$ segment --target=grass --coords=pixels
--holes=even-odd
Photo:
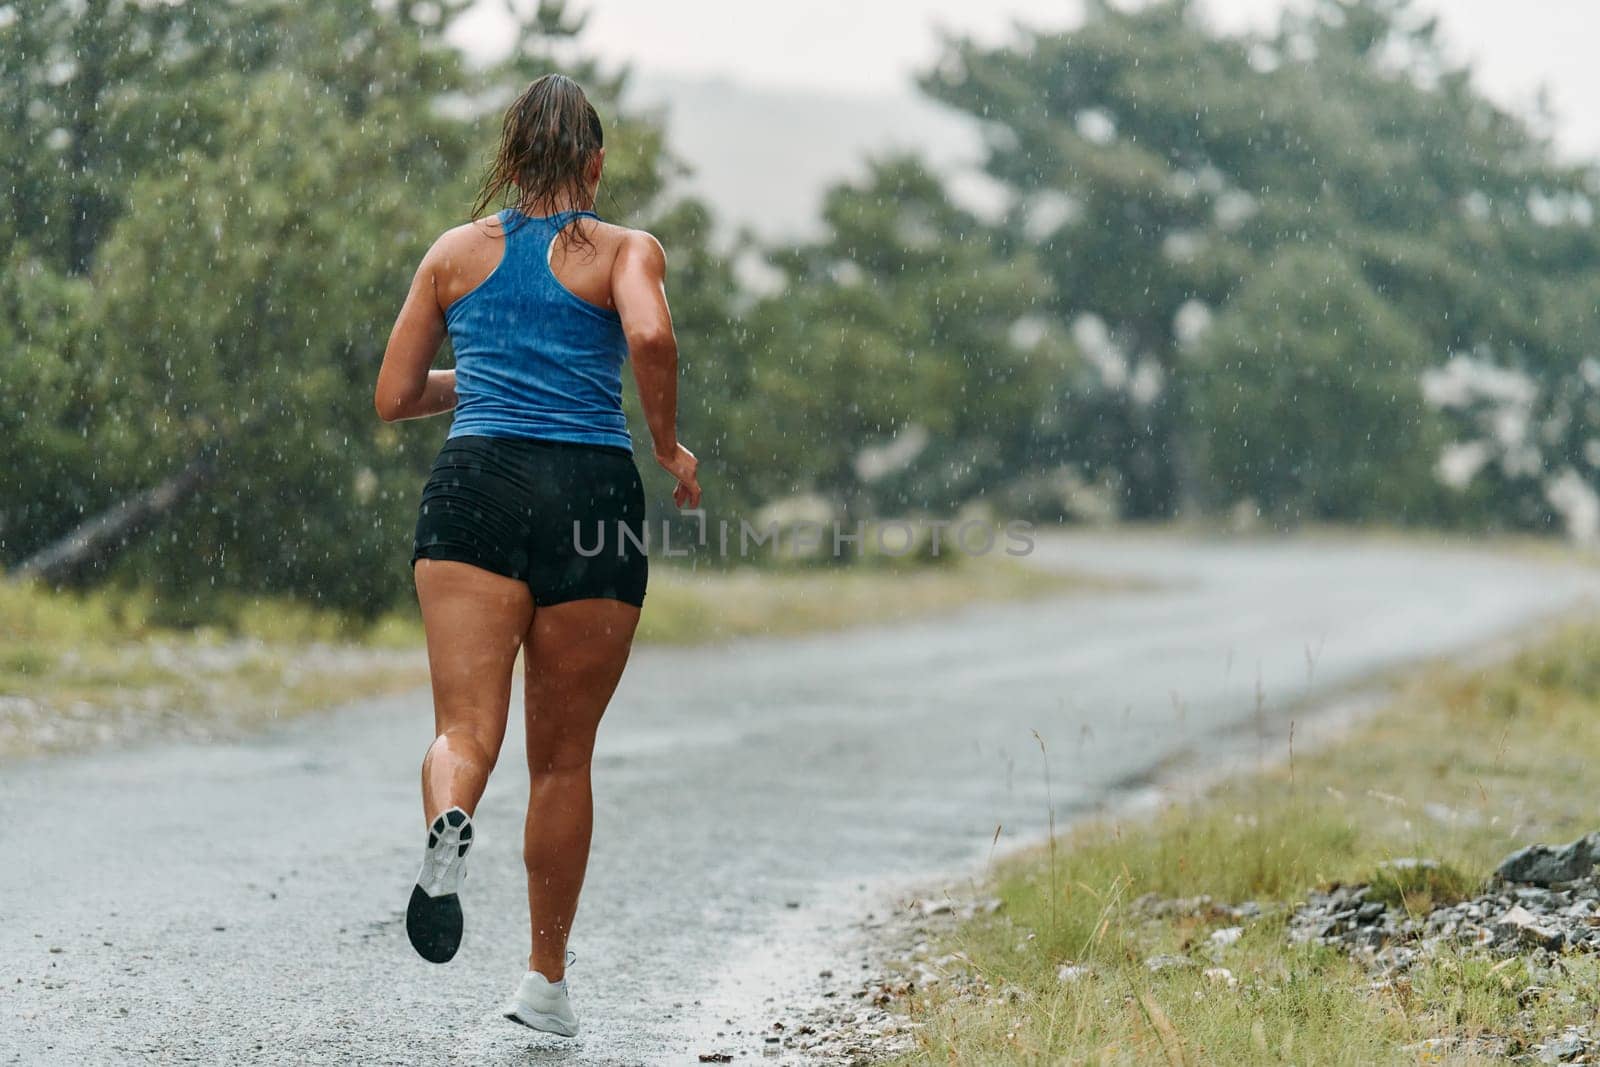
[[[414,689],[427,684],[423,631],[415,607],[366,623],[285,599],[237,597],[207,605],[212,624],[183,630],[162,624],[152,594],[103,591],[76,595],[0,580],[0,757],[40,754],[150,735],[211,736],[360,698]],[[976,602],[1059,594],[1088,585],[1087,580],[1035,571],[1011,560],[977,559],[944,566],[694,572],[657,566],[638,636],[642,643],[686,644],[753,635],[785,635],[931,615]]]
[[[32,585],[0,582],[0,756],[32,755],[155,734],[209,736],[361,697],[414,688],[426,683],[426,664],[406,640],[416,628],[399,614],[361,625],[342,615],[279,599],[241,599],[215,605],[213,625],[181,630],[162,625],[150,594],[105,591],[82,594],[49,591]]]
[[[1546,534],[1514,530],[1451,530],[1378,521],[1353,523],[1318,520],[1290,521],[1265,519],[1239,525],[1224,516],[1202,516],[1168,521],[1128,521],[1091,529],[1132,536],[1182,539],[1213,538],[1245,543],[1269,543],[1291,539],[1301,542],[1325,542],[1338,547],[1365,544],[1466,550],[1566,565],[1600,567],[1600,550]]]
[[[1084,577],[1047,572],[1012,560],[982,557],[947,564],[840,568],[816,567],[695,572],[663,567],[653,570],[638,635],[640,642],[683,645],[748,636],[787,636],[867,624],[900,622],[945,613],[973,603],[1034,598],[1113,585]]]
[[[920,1027],[914,1063],[1090,1063],[1349,1064],[1502,1062],[1475,1038],[1509,1037],[1526,1043],[1570,1023],[1592,1022],[1600,1008],[1600,965],[1594,957],[1567,956],[1553,969],[1458,951],[1419,964],[1397,983],[1375,989],[1371,974],[1330,948],[1290,945],[1285,938],[1286,911],[1314,887],[1370,881],[1380,897],[1418,912],[1474,893],[1506,852],[1534,841],[1566,841],[1596,827],[1593,799],[1600,790],[1600,623],[1573,624],[1509,663],[1484,671],[1431,669],[1402,684],[1393,707],[1330,747],[1219,786],[1146,820],[1090,823],[1045,849],[1006,861],[993,875],[1001,910],[966,921],[932,954],[959,953],[974,984],[940,983],[917,992],[905,1006]],[[1265,910],[1230,946],[1209,942],[1211,932],[1239,921],[1214,911],[1156,919],[1134,902],[1149,892],[1166,899],[1206,894],[1225,903],[1258,902]],[[1184,955],[1196,965],[1152,972],[1143,961],[1156,954]],[[1063,982],[1057,970],[1066,963],[1090,967],[1095,977]],[[1438,860],[1438,868],[1385,865],[1402,856]],[[1427,1050],[1418,1044],[1437,1037],[1448,1042]],[[1205,969],[1226,967],[1234,983]]]

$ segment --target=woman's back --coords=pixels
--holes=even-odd
[[[444,251],[447,268],[436,283],[456,361],[458,403],[448,437],[473,435],[540,439],[632,449],[621,399],[621,369],[629,348],[611,291],[612,267],[625,230],[601,223],[591,211],[568,211],[549,216],[530,216],[508,207],[491,218],[452,231]],[[582,237],[570,231],[583,226]]]

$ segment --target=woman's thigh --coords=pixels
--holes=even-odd
[[[526,637],[525,684],[527,752],[530,770],[537,774],[573,769],[590,761],[598,725],[626,665],[640,613],[638,606],[614,599],[589,598],[538,607]]]
[[[415,561],[414,576],[425,629],[438,735],[453,729],[469,729],[492,754],[497,753],[505,732],[514,662],[533,618],[534,606],[527,583],[457,561],[422,558]]]

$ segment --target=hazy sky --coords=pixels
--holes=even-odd
[[[574,9],[591,11],[582,47],[609,60],[631,62],[640,72],[695,77],[722,76],[755,86],[832,90],[851,94],[904,92],[913,74],[937,54],[940,27],[990,40],[1004,40],[1015,22],[1049,27],[1072,23],[1077,0],[806,0],[800,3],[765,0],[575,0]],[[1600,123],[1594,105],[1600,98],[1600,65],[1594,58],[1600,39],[1600,0],[1422,0],[1421,9],[1439,12],[1446,35],[1460,56],[1474,60],[1484,88],[1504,105],[1525,111],[1541,84],[1548,87],[1559,121],[1558,136],[1568,150],[1600,155]],[[1290,0],[1209,0],[1208,11],[1217,24],[1230,29],[1269,24]],[[474,51],[493,52],[500,37],[498,11],[506,0],[486,0],[459,28],[458,38]]]

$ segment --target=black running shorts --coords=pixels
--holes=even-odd
[[[528,583],[536,606],[587,598],[608,598],[642,606],[647,584],[644,495],[639,474],[629,451],[609,446],[490,436],[459,436],[445,440],[423,489],[414,538],[412,564],[419,558],[459,561]]]

